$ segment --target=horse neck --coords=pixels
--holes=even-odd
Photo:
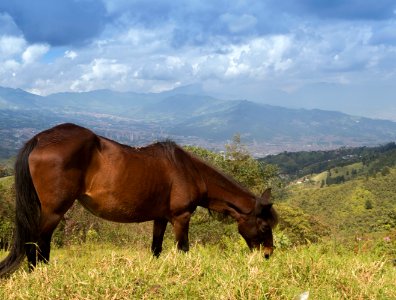
[[[243,214],[245,215],[250,213],[255,207],[255,196],[249,191],[227,176],[203,162],[199,161],[199,165],[200,173],[206,185],[207,191],[207,203],[206,207],[212,210],[223,213],[227,213],[235,217]]]

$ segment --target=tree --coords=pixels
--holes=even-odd
[[[226,151],[223,153],[218,153],[197,147],[189,146],[185,148],[212,164],[216,167],[228,174],[243,185],[258,194],[262,193],[266,187],[278,188],[281,186],[279,176],[279,170],[276,166],[262,162],[260,162],[252,157],[244,144],[242,144],[240,135],[236,134],[233,138],[231,143],[225,145]]]
[[[373,207],[372,203],[370,199],[367,199],[365,203],[365,208],[368,209],[372,209]]]
[[[5,166],[0,165],[0,178],[3,177],[11,176],[13,173],[13,169]]]
[[[389,175],[390,174],[390,170],[389,167],[384,167],[381,171],[381,175],[384,176]]]

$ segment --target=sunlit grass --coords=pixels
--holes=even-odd
[[[366,249],[355,251],[331,243],[303,246],[296,248],[277,250],[270,260],[265,260],[258,252],[250,253],[242,241],[228,239],[220,245],[192,245],[190,253],[178,253],[170,239],[166,241],[166,249],[158,260],[153,258],[149,250],[140,246],[123,247],[106,244],[86,244],[53,250],[50,265],[41,265],[30,275],[23,267],[9,278],[0,281],[0,299],[293,299],[302,293],[308,291],[310,299],[396,299],[396,291],[394,287],[396,280],[396,268],[388,255]]]
[[[353,172],[354,169],[359,175],[363,168],[364,168],[363,163],[359,162],[360,163],[356,163],[344,166],[335,167],[330,169],[330,170],[334,177],[339,176],[343,176],[347,179],[351,179]],[[329,175],[329,171],[328,170],[311,177],[312,181],[318,182],[320,183],[323,179],[325,182]]]

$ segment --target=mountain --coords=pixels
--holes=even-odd
[[[38,102],[41,97],[24,91],[20,89],[15,89],[0,87],[0,110],[9,109],[39,109],[40,107],[38,104]]]
[[[129,92],[117,92],[109,90],[95,90],[95,91],[75,93],[59,93],[40,98],[40,105],[45,108],[64,111],[87,111],[99,113],[103,113],[127,116],[134,113],[136,109],[141,109],[144,105],[152,104],[157,101],[157,95],[153,94],[141,94]]]
[[[243,140],[259,155],[282,151],[338,148],[342,146],[360,146],[381,144],[396,140],[396,122],[347,115],[339,112],[313,109],[293,109],[241,100],[228,101],[200,94],[200,88],[196,86],[185,87],[162,93],[151,93],[143,94],[128,92],[118,92],[107,90],[99,90],[81,93],[60,93],[47,96],[38,96],[18,89],[0,88],[0,138],[9,141],[28,136],[17,133],[23,128],[30,128],[31,134],[61,122],[74,122],[93,129],[100,134],[131,144],[143,144],[151,141],[170,137],[181,143],[196,144],[213,148],[221,148],[235,133],[240,133]]]
[[[246,138],[272,143],[282,141],[291,143],[298,140],[310,143],[343,145],[350,144],[374,144],[396,139],[396,123],[384,120],[374,120],[367,118],[352,116],[338,112],[318,110],[292,109],[260,104],[244,100],[246,101],[235,101],[232,105],[220,111],[206,113],[189,119],[172,127],[170,133],[189,135],[206,136],[207,138],[222,139],[237,132]]]

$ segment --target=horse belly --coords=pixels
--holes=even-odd
[[[129,196],[118,195],[110,192],[102,191],[104,192],[96,191],[98,192],[83,194],[78,200],[85,208],[93,214],[104,219],[116,222],[128,223],[133,222],[142,222],[167,217],[168,211],[167,199],[160,196],[152,197],[143,196],[136,198]]]
[[[160,160],[153,158],[147,159],[146,157],[128,153],[123,151],[106,141],[102,141],[102,150],[95,152],[85,178],[85,191],[79,198],[80,203],[94,214],[105,219],[118,222],[141,222],[165,217],[168,213],[169,201],[169,190],[171,185],[165,172],[161,172],[162,164]]]

